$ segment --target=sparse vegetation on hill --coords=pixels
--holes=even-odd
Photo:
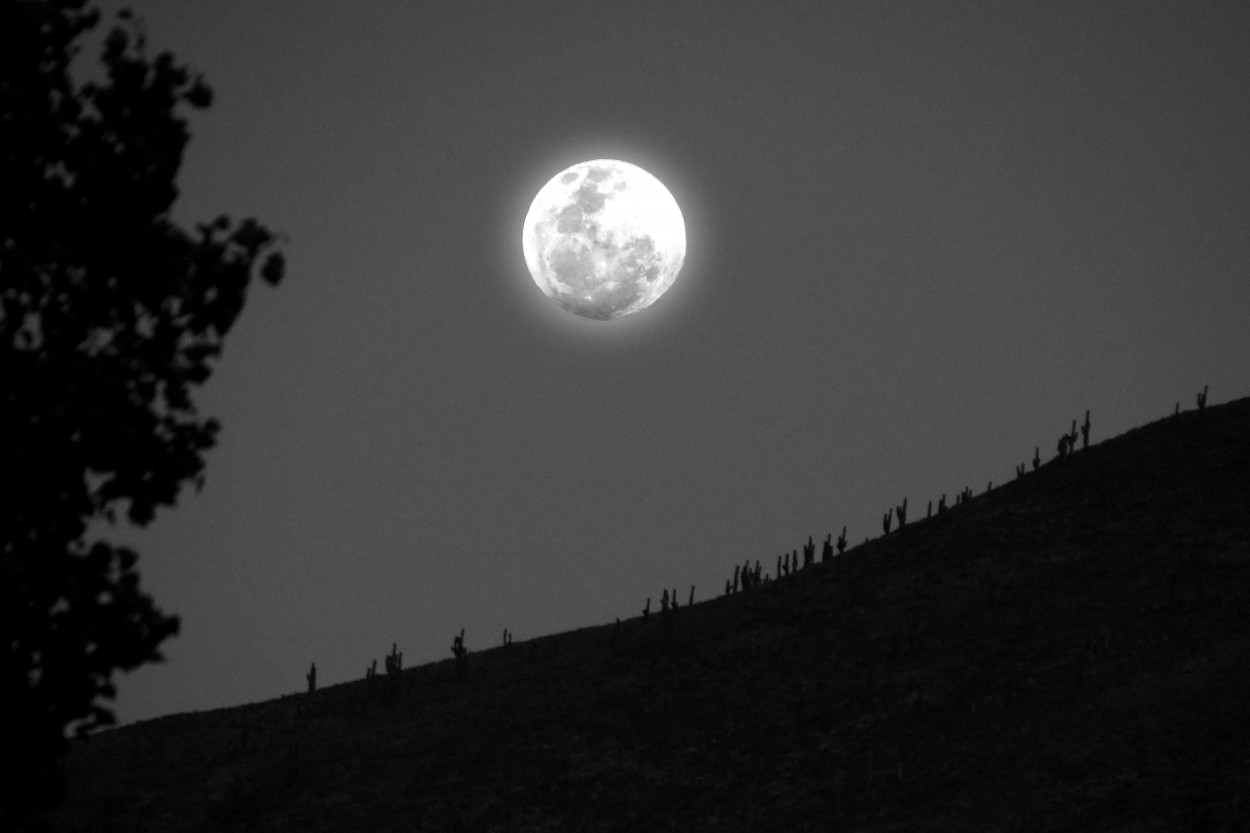
[[[653,616],[536,639],[401,671],[404,683],[392,696],[364,680],[248,706],[158,719],[103,734],[73,749],[68,802],[51,821],[61,830],[159,830],[736,831],[791,830],[1153,831],[1250,829],[1250,719],[1250,399],[1179,414],[1045,464],[1007,484],[899,526],[887,535],[762,586]]]

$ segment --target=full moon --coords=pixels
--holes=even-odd
[[[636,313],[654,303],[674,282],[683,264],[685,252],[685,221],[675,200],[659,179],[633,164],[612,160],[593,160],[574,165],[557,174],[536,195],[525,218],[522,240],[525,262],[537,286],[555,303],[576,315],[599,320],[612,320]]]

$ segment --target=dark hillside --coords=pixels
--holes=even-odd
[[[724,831],[801,830],[1135,831],[1250,830],[1250,398],[1143,426],[833,559],[757,589],[660,615],[571,632],[471,654],[462,675],[453,659],[404,671],[397,693],[384,676],[249,706],[154,720],[100,735],[72,753],[70,797],[54,821],[63,830]]]

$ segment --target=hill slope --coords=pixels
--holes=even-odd
[[[168,717],[109,732],[74,748],[68,801],[52,820],[57,829],[178,830],[746,830],[1250,830],[1250,398],[1137,428],[954,508],[761,588],[647,618],[551,636],[470,655],[462,674],[453,660],[406,670],[397,692],[384,677],[237,708]]]

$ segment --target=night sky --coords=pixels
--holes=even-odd
[[[1037,446],[1051,459],[1060,433],[1090,408],[1095,442],[1164,415],[1209,383],[1213,404],[1250,393],[1250,5],[1240,2],[684,2],[139,2],[150,42],[204,73],[217,95],[211,110],[194,114],[175,217],[183,223],[252,215],[287,235],[288,276],[277,290],[257,284],[198,403],[224,425],[200,495],[189,489],[145,531],[110,533],[139,547],[144,587],[184,626],[164,647],[168,661],[120,678],[117,712],[122,721],[251,702],[301,690],[314,659],[322,686],[358,678],[397,641],[407,666],[448,658],[455,632],[475,651],[497,646],[506,626],[518,640],[638,615],[667,586],[708,600],[748,556],[772,571],[777,556],[847,525],[852,545],[880,534],[883,512],[907,496],[914,519],[930,499],[1009,480]],[[629,160],[662,179],[682,207],[689,241],[682,275],[653,307],[622,321],[576,319],[540,294],[523,264],[520,226],[535,192],[563,167],[595,157]]]

